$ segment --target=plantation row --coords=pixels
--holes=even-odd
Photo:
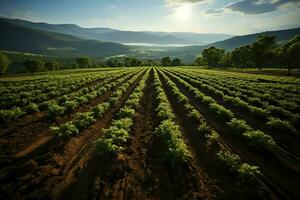
[[[6,94],[1,101],[1,102],[9,104],[10,109],[6,109],[0,110],[0,121],[4,122],[8,122],[17,118],[27,113],[33,113],[41,111],[45,111],[49,119],[53,119],[58,116],[71,111],[80,105],[87,103],[98,96],[100,96],[110,88],[115,87],[119,83],[118,79],[132,75],[135,71],[128,72],[122,71],[117,72],[113,71],[112,73],[106,73],[98,75],[92,78],[88,78],[89,81],[87,82],[83,80],[77,80],[78,84],[74,83],[70,78],[71,83],[69,88],[65,88],[65,86],[60,86],[65,89],[59,90],[59,83],[57,86],[53,86],[52,90],[42,88],[39,95],[32,93],[27,97],[19,95],[11,97],[16,100],[7,99]],[[17,107],[18,103],[16,103],[21,101],[28,105],[24,107]],[[69,82],[68,80],[65,82]]]
[[[5,199],[33,199],[37,198],[50,199],[122,199],[126,198],[145,199],[299,199],[300,164],[299,145],[299,83],[288,78],[277,79],[272,77],[184,68],[141,68],[119,69],[76,74],[51,76],[41,75],[25,81],[1,83],[1,106],[0,117],[1,123],[0,146],[3,151],[0,162],[0,191]]]

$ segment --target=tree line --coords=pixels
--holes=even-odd
[[[288,75],[290,75],[291,70],[300,67],[300,35],[298,35],[281,45],[276,44],[276,38],[277,37],[273,36],[264,35],[257,38],[257,39],[254,43],[236,48],[230,52],[225,52],[225,50],[217,48],[213,46],[203,50],[201,54],[194,62],[195,65],[207,65],[211,67],[225,67],[248,68],[256,68],[260,69],[264,67],[281,67],[283,66],[288,69]]]

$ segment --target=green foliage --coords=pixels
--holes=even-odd
[[[170,58],[171,57],[164,57],[163,59],[162,57],[161,64],[163,66],[172,66],[172,62]]]
[[[20,116],[24,113],[20,108],[13,108],[15,109],[4,110],[0,110],[0,121],[3,122],[8,122],[15,119]]]
[[[258,130],[254,131],[255,130],[251,130],[244,133],[243,134],[246,139],[248,144],[253,147],[257,149],[266,149],[271,151],[272,150],[275,148],[276,144],[272,137],[268,135],[267,135],[262,132]]]
[[[131,127],[133,123],[133,120],[132,119],[127,117],[128,118],[124,118],[114,121],[113,120],[112,126],[115,126],[119,128],[119,129],[123,129],[129,132]]]
[[[66,111],[66,112],[70,112],[74,110],[78,105],[78,103],[76,101],[72,100],[70,101],[66,101],[64,104]]]
[[[225,163],[226,163],[226,164],[229,168],[231,171],[235,171],[239,169],[239,167],[241,164],[241,160],[239,156],[233,154],[228,151],[221,151],[217,153],[217,155],[218,159]]]
[[[242,136],[242,134],[252,129],[250,128],[252,127],[248,127],[250,126],[246,123],[247,122],[241,119],[232,118],[229,123],[228,121],[227,123],[226,123],[229,127],[231,131],[235,134],[239,136]]]
[[[72,122],[67,122],[63,124],[59,127],[50,127],[52,131],[60,137],[62,137],[66,139],[79,133],[79,131],[76,127]]]
[[[239,167],[238,172],[239,176],[243,179],[249,179],[251,180],[254,176],[258,176],[263,174],[260,172],[259,167],[255,166],[252,166],[246,163],[244,163]]]
[[[8,69],[10,64],[10,60],[8,58],[4,53],[0,52],[0,75],[5,73]]]
[[[82,130],[88,127],[91,123],[95,121],[95,119],[92,112],[86,112],[82,113],[78,113],[76,118],[74,122],[75,126],[80,130]]]
[[[108,158],[116,155],[116,154],[119,149],[119,147],[117,145],[113,144],[113,139],[110,138],[108,139],[99,138],[95,143],[95,153],[104,158]]]
[[[118,115],[119,118],[125,118],[127,117],[132,118],[134,116],[135,112],[135,110],[129,107],[126,106],[121,109],[120,110],[117,115]]]
[[[170,120],[164,120],[155,130],[155,134],[157,135],[163,140],[167,142],[167,151],[165,155],[165,157],[170,163],[173,168],[177,162],[185,162],[191,155],[188,150],[187,147],[181,138],[181,134],[179,130],[179,128],[175,123]]]
[[[107,102],[103,103],[102,103],[93,108],[92,109],[93,116],[96,118],[98,118],[102,117],[103,114],[107,111],[110,106],[111,105]]]
[[[265,120],[268,118],[269,114],[269,112],[265,109],[260,108],[252,106],[248,106],[251,116],[252,115],[258,118],[258,119]]]
[[[50,102],[48,106],[46,116],[49,120],[53,120],[57,117],[62,115],[64,113],[65,109],[63,106],[59,106],[56,102]]]
[[[26,112],[29,113],[39,112],[39,106],[38,105],[34,103],[31,103],[25,107]]]
[[[234,115],[231,111],[216,103],[213,103],[209,105],[209,107],[210,111],[214,113],[218,119],[220,119],[224,121],[228,121],[232,119],[234,116]]]
[[[87,68],[92,66],[92,63],[90,58],[86,57],[78,57],[77,59],[76,57],[76,62],[80,68]]]
[[[55,70],[59,70],[60,69],[60,65],[58,61],[49,61],[45,62],[45,67],[46,69],[51,71]]]
[[[174,66],[178,66],[182,65],[182,63],[180,59],[178,58],[176,58],[172,60],[172,64],[170,65]]]
[[[203,50],[202,52],[202,56],[207,62],[209,66],[211,66],[215,67],[220,65],[225,52],[223,49],[219,49],[213,46]]]
[[[31,73],[43,71],[44,69],[44,62],[42,60],[38,59],[34,59],[30,60],[26,60],[25,63],[24,63],[27,70],[27,71]]]
[[[296,129],[288,122],[284,120],[281,120],[277,118],[270,118],[267,124],[270,128],[270,129],[276,133],[283,134],[292,134],[296,135],[297,133]]]
[[[113,144],[115,144],[119,146],[122,143],[126,142],[129,137],[129,135],[128,131],[122,128],[120,128],[116,126],[112,126],[107,129],[104,129],[104,138],[109,139],[113,139]]]

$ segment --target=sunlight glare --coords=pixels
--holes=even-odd
[[[191,5],[187,4],[183,4],[185,5],[182,5],[176,8],[175,11],[174,15],[176,18],[177,19],[181,21],[184,21],[189,20],[192,14],[192,9]]]

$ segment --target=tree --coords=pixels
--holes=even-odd
[[[172,60],[172,64],[170,65],[174,66],[178,66],[182,65],[181,60],[178,58],[176,58]]]
[[[239,68],[243,67],[247,67],[251,66],[252,60],[252,53],[251,46],[247,45],[248,46],[244,46],[237,48],[236,48],[232,51],[231,60],[234,67]]]
[[[56,61],[48,61],[46,62],[45,63],[45,68],[48,70],[52,70],[50,71],[54,70],[58,70],[59,68],[59,63]]]
[[[79,68],[87,68],[92,66],[92,63],[90,58],[88,57],[78,57],[80,58],[76,58],[76,63],[78,64]]]
[[[24,63],[27,70],[28,71],[31,73],[42,71],[44,70],[44,62],[42,60],[38,59],[34,59],[30,60],[26,60],[25,63]]]
[[[162,58],[161,62],[162,66],[171,66],[172,65],[172,61],[171,61],[170,57],[165,57],[163,58]]]
[[[265,35],[258,37],[257,41],[252,44],[252,56],[254,64],[255,67],[259,69],[260,69],[267,64],[271,57],[272,56],[271,51],[276,45],[276,36],[272,36]]]
[[[232,64],[232,56],[231,52],[226,52],[223,57],[221,61],[221,65],[224,67],[230,67]]]
[[[4,53],[0,52],[0,74],[4,74],[8,69],[10,64],[10,60],[8,58]]]
[[[281,53],[282,53],[283,63],[287,66],[288,70],[288,75],[290,75],[292,68],[295,68],[300,66],[300,35],[297,35],[286,43],[286,44],[283,45]]]
[[[201,66],[209,65],[208,64],[206,60],[204,60],[206,59],[201,56],[199,56],[199,58],[198,56],[194,62],[194,65]]]
[[[213,46],[213,47],[208,48],[203,50],[202,53],[203,58],[206,60],[209,66],[219,66],[219,64],[220,64],[225,52],[223,49],[219,49]]]

